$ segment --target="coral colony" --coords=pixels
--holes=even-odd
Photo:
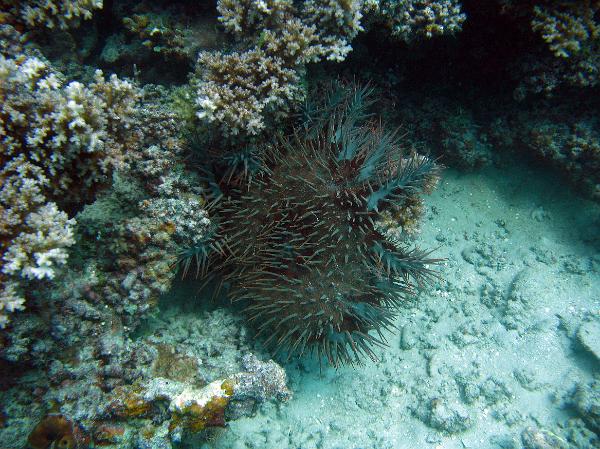
[[[0,0],[0,447],[5,448],[150,448],[200,447],[230,421],[255,414],[260,403],[291,399],[284,362],[341,370],[378,359],[404,306],[443,274],[437,255],[418,245],[419,223],[425,212],[423,196],[433,191],[440,176],[440,162],[469,169],[492,163],[500,152],[520,151],[554,167],[591,199],[600,199],[600,124],[592,108],[575,110],[568,101],[556,108],[527,100],[595,88],[600,78],[600,42],[598,1],[491,0],[481,15],[470,0],[217,0],[216,5],[188,1]],[[480,114],[474,104],[426,87],[400,99],[398,85],[410,76],[410,64],[451,70],[432,56],[443,43],[447,52],[469,31],[474,56],[486,42],[475,33],[490,28],[497,33],[504,26],[526,38],[511,68],[513,106]],[[372,48],[394,55],[383,64]]]

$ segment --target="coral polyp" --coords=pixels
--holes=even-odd
[[[438,261],[428,257],[428,252],[386,239],[378,222],[381,211],[394,209],[398,212],[418,195],[431,189],[436,182],[438,168],[432,159],[401,148],[398,133],[387,131],[366,112],[372,103],[370,88],[336,87],[328,93],[326,102],[307,108],[305,125],[296,129],[290,136],[280,138],[261,153],[261,165],[250,182],[231,182],[232,176],[224,177],[219,188],[224,192],[213,220],[219,224],[219,240],[211,244],[221,250],[202,257],[202,270],[209,276],[220,275],[232,300],[244,302],[247,315],[266,345],[288,357],[314,352],[320,360],[323,356],[333,365],[360,363],[364,355],[376,359],[372,347],[386,344],[383,330],[392,328],[396,308],[400,301],[435,275],[430,266]]]

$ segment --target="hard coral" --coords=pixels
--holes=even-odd
[[[79,426],[62,415],[56,415],[52,414],[45,417],[32,431],[29,436],[27,441],[31,449],[40,449],[59,448],[64,449],[81,449],[86,448],[89,443],[89,437],[85,435]]]
[[[226,31],[233,33],[240,38],[259,34],[265,30],[270,30],[282,27],[294,14],[294,8],[292,0],[268,0],[264,1],[248,0],[219,0],[217,3],[217,9],[219,13],[219,20],[223,25]]]
[[[23,58],[0,58],[0,75],[2,82],[0,89],[2,104],[0,111],[0,134],[3,143],[2,162],[23,153],[25,153],[29,162],[42,169],[48,183],[47,194],[63,197],[72,192],[72,185],[83,186],[77,193],[84,198],[100,184],[108,180],[113,170],[123,164],[124,148],[131,144],[134,137],[128,130],[131,126],[138,94],[136,89],[130,82],[119,79],[114,75],[106,82],[101,71],[96,71],[94,83],[87,86],[76,81],[65,85],[60,74],[54,72],[47,62],[35,57]]]
[[[516,2],[512,0],[500,0],[504,13],[515,17],[519,22],[524,19],[533,32],[539,35],[544,42],[546,49],[543,49],[521,64],[525,75],[515,95],[522,97],[529,91],[536,93],[543,92],[548,94],[562,85],[569,85],[579,87],[594,87],[600,82],[600,24],[598,16],[600,5],[598,1],[586,0],[574,2],[568,1],[532,0]]]
[[[0,4],[2,11],[8,13],[8,22],[23,23],[32,28],[40,25],[50,28],[59,28],[64,29],[78,24],[81,18],[90,20],[93,10],[102,8],[104,0],[1,0]]]
[[[316,351],[318,356],[324,355],[332,365],[359,362],[363,354],[376,358],[370,346],[384,344],[383,329],[391,327],[396,307],[403,298],[434,275],[428,265],[437,261],[428,258],[427,252],[387,242],[375,225],[379,213],[429,189],[435,183],[437,168],[427,157],[401,150],[395,133],[385,131],[378,123],[367,120],[370,88],[339,89],[330,92],[328,104],[322,104],[307,113],[310,120],[304,128],[265,151],[262,171],[255,176],[247,192],[241,190],[242,186],[220,183],[225,196],[216,212],[220,225],[213,247],[219,248],[200,260],[204,266],[213,265],[206,275],[213,278],[218,272],[231,287],[229,293],[233,300],[244,301],[251,321],[256,324],[259,335],[268,335],[264,343],[290,355]]]
[[[219,52],[201,53],[198,62],[197,95],[198,118],[213,125],[225,139],[235,136],[255,138],[271,125],[290,115],[306,96],[301,82],[305,64],[323,59],[342,61],[351,50],[351,40],[363,29],[360,22],[362,15],[362,0],[335,1],[325,0],[303,2],[302,8],[297,8],[292,1],[218,0],[217,7],[220,14],[219,19],[226,30],[236,36],[240,50],[227,55]]]
[[[408,42],[443,35],[454,34],[462,29],[462,25],[467,16],[462,12],[460,2],[456,0],[433,1],[429,0],[411,0],[407,1],[389,0],[381,0],[376,3],[375,13],[390,29],[392,37]]]
[[[567,58],[581,51],[593,41],[600,39],[600,25],[595,17],[600,8],[599,3],[589,0],[578,2],[557,2],[552,5],[537,5],[533,7],[532,29],[540,33],[552,52],[558,57]]]
[[[241,133],[252,136],[258,134],[268,125],[287,115],[304,96],[298,73],[291,68],[287,68],[281,58],[270,56],[261,49],[254,49],[245,52],[226,55],[219,52],[200,54],[198,62],[199,68],[203,75],[199,82],[197,104],[199,110],[198,117],[209,122],[214,122],[224,136],[234,136]]]
[[[289,52],[296,54],[297,61],[307,61],[324,58],[341,62],[351,50],[351,40],[363,29],[361,25],[362,11],[362,0],[337,1],[331,0],[306,1],[299,10],[291,0],[280,1],[274,0],[261,1],[247,0],[219,0],[217,6],[220,15],[219,19],[227,31],[234,34],[240,40],[244,39],[261,48],[261,40],[286,40],[287,46],[280,44],[283,48],[290,47]]]
[[[334,61],[343,61],[352,49],[351,42],[363,28],[361,24],[362,12],[362,0],[307,0],[304,5],[302,13],[307,23],[314,26],[317,31],[318,39],[319,53],[327,59]]]
[[[0,54],[0,140],[2,147],[0,154],[0,279],[2,294],[0,320],[3,328],[7,321],[6,312],[22,308],[23,300],[18,291],[18,285],[22,280],[53,279],[58,267],[67,261],[66,248],[74,244],[74,221],[61,209],[68,210],[94,198],[98,189],[109,180],[114,170],[124,165],[124,149],[136,142],[137,134],[130,132],[137,92],[132,84],[112,76],[107,82],[100,71],[96,71],[95,82],[87,86],[78,82],[64,83],[61,75],[52,70],[48,63],[40,58],[17,55],[6,57]]]
[[[16,284],[13,281],[0,286],[0,329],[5,328],[9,321],[8,314],[16,311],[17,310],[23,310],[25,301],[18,292]]]

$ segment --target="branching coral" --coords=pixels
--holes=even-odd
[[[232,33],[245,51],[224,55],[220,53],[201,54],[199,62],[205,69],[199,73],[198,117],[216,126],[223,136],[240,135],[258,136],[265,128],[266,123],[274,122],[273,118],[286,117],[305,95],[299,83],[305,64],[325,59],[332,61],[343,61],[352,49],[351,42],[364,28],[361,22],[365,13],[376,16],[378,21],[387,23],[395,36],[408,41],[421,37],[455,33],[460,30],[465,17],[457,0],[438,2],[415,0],[411,2],[347,0],[310,0],[297,5],[290,1],[219,0],[217,6],[220,15],[219,19],[227,32]],[[268,82],[264,82],[265,67],[270,74]]]
[[[66,214],[60,211],[54,203],[47,203],[35,211],[28,214],[19,230],[18,234],[12,241],[3,256],[3,272],[10,275],[19,274],[23,277],[33,279],[53,278],[55,274],[55,265],[64,265],[68,254],[63,250],[74,243],[72,226],[75,220],[69,220]]]
[[[131,125],[137,94],[133,85],[114,76],[105,82],[100,71],[96,73],[95,82],[88,86],[75,82],[64,85],[61,76],[53,71],[45,61],[35,57],[8,58],[0,55],[0,136],[2,143],[0,158],[0,213],[2,217],[0,228],[0,281],[10,283],[10,291],[15,292],[17,279],[53,279],[57,267],[65,264],[67,257],[66,249],[74,243],[73,229],[75,222],[60,208],[77,206],[93,197],[100,186],[108,182],[114,169],[124,165],[124,148],[137,140],[137,135],[129,131]],[[73,192],[73,186],[80,189]]]
[[[262,160],[263,170],[255,176],[247,192],[242,190],[246,184],[229,184],[225,178],[220,185],[225,196],[216,212],[219,229],[211,252],[200,261],[211,270],[204,270],[209,278],[220,275],[231,286],[230,297],[246,303],[246,311],[261,335],[268,335],[264,343],[290,355],[311,352],[324,356],[334,365],[359,362],[362,355],[374,356],[371,346],[384,344],[383,329],[391,327],[395,308],[404,296],[413,292],[414,284],[423,285],[433,274],[427,252],[387,242],[375,224],[380,212],[409,203],[404,201],[430,189],[435,184],[437,168],[429,158],[401,150],[395,133],[386,131],[376,122],[367,120],[367,109],[371,103],[369,88],[339,88],[330,92],[328,103],[318,105],[306,113],[309,118],[305,128],[297,129],[291,137],[282,140],[265,152]]]
[[[10,281],[11,278],[41,279],[54,277],[56,267],[65,263],[67,257],[66,248],[74,243],[72,226],[75,220],[69,220],[66,214],[58,210],[55,203],[47,201],[43,193],[48,182],[39,168],[26,161],[22,154],[4,164],[0,171],[0,247],[1,257],[0,288],[3,292],[0,296],[0,327],[4,327],[8,320],[7,314],[23,308],[24,301],[16,280]]]
[[[541,36],[553,56],[535,55],[532,61],[526,60],[524,69],[526,76],[519,89],[518,95],[523,96],[526,91],[550,93],[558,87],[565,84],[580,87],[596,86],[600,80],[600,24],[598,20],[600,5],[599,1],[589,0],[575,2],[542,0],[521,2],[501,1],[505,13],[527,21],[533,32]]]
[[[270,40],[273,46],[277,40],[284,40],[287,45],[282,42],[278,44],[278,48],[293,47],[287,52],[297,55],[292,67],[301,61],[305,62],[321,58],[342,61],[351,50],[351,40],[363,29],[360,22],[362,15],[362,0],[347,0],[343,1],[323,0],[305,2],[300,10],[296,9],[292,1],[286,0],[282,1],[274,0],[263,1],[245,0],[219,0],[217,7],[220,14],[219,19],[227,31],[234,34],[239,39],[245,39],[260,47],[265,39]]]
[[[596,23],[595,15],[600,9],[600,3],[590,0],[578,2],[557,2],[556,4],[536,5],[533,10],[533,17],[531,22],[533,30],[540,33],[552,52],[558,57],[567,58],[582,51],[592,41],[600,38],[600,24]]]
[[[318,61],[322,56],[324,47],[318,44],[319,40],[318,34],[314,25],[309,26],[299,18],[290,18],[282,29],[274,31],[266,29],[261,35],[259,41],[259,45],[267,54],[281,58],[287,67],[299,69],[306,63]]]
[[[9,321],[9,315],[18,310],[24,310],[24,299],[17,290],[17,287],[15,283],[3,283],[0,287],[0,329],[5,328]]]
[[[72,229],[75,220],[69,220],[65,213],[59,211],[55,203],[47,201],[44,195],[44,189],[47,185],[47,180],[38,167],[26,161],[22,154],[6,163],[0,172],[2,184],[0,191],[0,213],[3,221],[0,227],[2,258],[0,265],[4,274],[20,276],[31,279],[54,278],[53,266],[63,264],[66,258],[65,248],[74,243]]]
[[[219,0],[217,3],[217,9],[219,13],[219,20],[223,25],[226,31],[233,33],[239,38],[258,35],[265,30],[269,30],[278,29],[285,25],[286,21],[293,17],[294,13],[294,8],[292,0]]]
[[[59,74],[54,73],[46,62],[34,57],[23,59],[0,59],[0,75],[3,81],[0,91],[2,102],[0,113],[1,134],[4,145],[3,158],[9,158],[24,152],[29,161],[42,169],[49,183],[49,194],[56,196],[68,195],[72,185],[84,186],[77,194],[83,198],[98,185],[107,181],[113,169],[123,164],[123,151],[135,137],[129,131],[138,94],[132,84],[113,75],[108,81],[104,81],[101,70],[96,72],[95,81],[89,87],[75,81],[64,85]]]
[[[201,53],[198,61],[200,69],[198,79],[198,117],[214,125],[224,137],[239,136],[257,136],[269,125],[289,115],[306,96],[300,82],[304,64],[324,58],[339,61],[343,60],[351,49],[350,42],[362,28],[360,24],[362,2],[357,0],[342,1],[307,1],[299,11],[291,1],[220,0],[216,6],[220,14],[219,19],[227,31],[235,35],[243,50],[227,55],[219,52]]]
[[[396,0],[380,0],[375,11],[388,26],[393,37],[409,42],[417,39],[428,38],[441,35],[454,34],[460,31],[463,23],[466,19],[466,15],[462,12],[459,0],[445,0],[441,1],[419,0],[400,1]]]
[[[22,21],[30,27],[34,27],[40,25],[50,28],[59,28],[64,29],[78,24],[80,19],[90,19],[92,15],[93,10],[102,8],[104,0],[0,0],[0,6],[6,21]]]
[[[343,61],[352,49],[350,43],[359,32],[364,30],[361,25],[362,11],[362,0],[309,0],[304,4],[304,9],[302,13],[307,23],[316,27],[318,37],[319,53],[327,59],[335,61]]]
[[[199,82],[197,104],[200,110],[197,117],[216,124],[224,136],[233,136],[243,133],[255,135],[262,131],[267,125],[286,115],[303,97],[303,91],[299,84],[299,76],[295,70],[285,67],[284,61],[279,58],[268,55],[260,49],[254,49],[245,52],[226,55],[219,52],[211,53],[202,53],[199,58],[199,65],[204,74],[203,78]]]

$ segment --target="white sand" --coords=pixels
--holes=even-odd
[[[401,311],[397,322],[401,331],[389,337],[389,349],[380,352],[381,362],[354,368],[325,369],[321,377],[316,363],[293,363],[287,367],[295,397],[281,406],[265,404],[257,416],[232,422],[228,431],[209,446],[221,448],[383,449],[454,448],[519,448],[523,429],[530,426],[560,434],[558,425],[574,414],[563,399],[578,381],[586,385],[600,366],[599,360],[576,337],[583,322],[591,331],[590,346],[600,325],[600,207],[575,196],[551,174],[529,170],[505,168],[467,175],[447,170],[437,191],[426,200],[427,212],[418,241],[423,247],[439,247],[435,256],[448,258],[442,269],[442,280]]]

